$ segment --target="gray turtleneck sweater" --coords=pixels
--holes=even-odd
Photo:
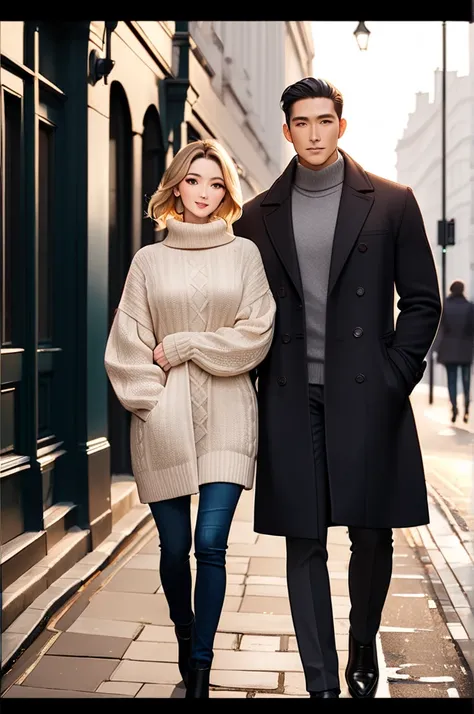
[[[324,384],[324,356],[326,307],[329,272],[333,241],[344,176],[344,160],[340,153],[336,162],[321,170],[308,169],[297,163],[292,194],[292,213],[293,227],[304,294],[307,340],[307,354],[309,382],[315,384]]]

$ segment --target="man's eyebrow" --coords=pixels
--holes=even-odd
[[[316,116],[316,119],[324,119],[329,118],[334,119],[335,115],[328,113],[324,113],[326,114],[321,114]],[[302,121],[300,120],[308,121],[309,119],[308,117],[304,116],[294,116],[296,117],[292,117],[291,121]]]
[[[201,178],[203,177],[200,174],[192,172],[188,172],[187,176],[188,175],[195,176]],[[219,180],[224,181],[224,179],[222,177],[218,176],[214,177],[213,177],[209,180]]]

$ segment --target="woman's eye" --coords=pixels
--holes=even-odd
[[[191,178],[185,179],[187,180],[185,181],[189,184],[193,185],[193,183],[197,183],[195,179]]]
[[[226,188],[221,184],[217,183],[215,184],[213,184],[214,189],[215,188],[222,189]]]

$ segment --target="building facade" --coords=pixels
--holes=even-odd
[[[471,295],[474,290],[470,267],[474,259],[470,238],[471,206],[470,184],[471,176],[470,156],[471,150],[471,117],[473,96],[470,90],[470,76],[458,76],[456,72],[447,72],[446,79],[446,217],[455,219],[455,245],[447,247],[446,262],[446,286],[456,278],[462,278],[466,283],[467,292]],[[403,136],[397,145],[397,180],[412,187],[418,199],[425,221],[427,231],[433,250],[439,275],[441,275],[441,249],[437,242],[437,222],[441,219],[442,175],[441,154],[442,72],[437,70],[435,74],[435,88],[434,99],[430,102],[428,93],[417,93],[415,111],[410,115]]]
[[[445,275],[446,293],[453,279],[462,279],[466,285],[466,294],[474,298],[474,252],[472,208],[473,187],[472,148],[472,115],[474,94],[472,90],[472,79],[468,76],[458,76],[456,72],[446,72],[446,219],[455,219],[455,246],[447,246]],[[397,146],[397,180],[412,187],[420,206],[435,260],[442,292],[442,248],[438,244],[438,223],[442,215],[442,119],[442,72],[438,69],[435,73],[435,92],[431,102],[428,93],[417,93],[415,110],[409,116],[405,131]],[[434,362],[433,369],[433,384],[446,387],[445,370]],[[429,380],[429,369],[424,375],[424,382]]]
[[[184,144],[197,138],[214,137],[224,144],[235,161],[246,199],[269,186],[290,159],[281,131],[283,118],[278,99],[286,84],[310,74],[313,52],[309,22],[216,22],[154,21],[0,22],[2,143],[2,333],[0,482],[1,500],[2,631],[18,634],[1,663],[6,667],[22,641],[14,626],[17,617],[73,565],[100,547],[119,518],[126,517],[127,505],[135,503],[128,442],[129,418],[110,389],[103,362],[106,340],[131,259],[137,249],[155,240],[153,224],[144,217],[147,203],[172,155]]]

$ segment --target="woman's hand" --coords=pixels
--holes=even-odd
[[[162,343],[161,343],[153,350],[153,359],[165,372],[169,370],[171,366],[166,357],[164,353]]]

